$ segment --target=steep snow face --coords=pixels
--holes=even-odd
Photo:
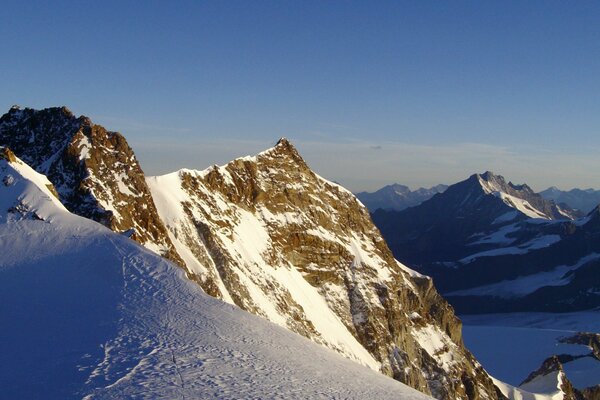
[[[311,171],[290,143],[283,138],[276,146],[253,157],[239,158],[222,167],[215,166],[204,171],[183,170],[147,180],[159,213],[177,250],[186,263],[189,276],[211,294],[300,334],[370,368],[381,371],[438,398],[497,397],[491,380],[462,344],[460,326],[446,302],[438,295],[429,279],[415,273],[397,262],[369,218],[369,213],[349,191],[320,177]],[[433,331],[435,338],[425,337]]]
[[[60,199],[70,211],[82,216],[93,219],[116,231],[130,231],[132,238],[158,253],[182,263],[173,249],[164,226],[158,217],[141,168],[133,152],[122,135],[108,131],[84,117],[76,117],[66,108],[50,108],[42,110],[13,108],[0,118],[0,145],[8,146],[18,156],[39,172],[45,174],[55,186]]]
[[[48,181],[19,160],[0,157],[0,327],[0,384],[3,398],[19,399],[198,398],[208,399],[259,398],[345,398],[426,399],[424,395],[396,381],[374,372],[273,324],[206,295],[199,286],[185,278],[183,270],[131,241],[92,221],[68,213],[47,188]]]
[[[475,175],[485,194],[491,194],[501,199],[505,204],[530,218],[555,219],[574,219],[575,215],[564,209],[557,206],[553,203],[544,199],[541,195],[535,193],[526,185],[515,185],[511,183],[507,183],[502,176],[496,175],[489,171],[487,173]]]

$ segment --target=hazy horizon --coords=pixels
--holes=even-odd
[[[600,44],[600,3],[520,2],[485,3],[383,2],[209,2],[147,3],[142,7],[132,2],[85,3],[68,1],[57,3],[6,4],[0,17],[0,48],[6,56],[0,70],[4,78],[0,101],[5,113],[12,104],[36,108],[66,105],[77,115],[87,115],[95,122],[125,135],[150,176],[184,168],[200,169],[264,150],[283,136],[290,138],[314,171],[355,191],[372,191],[391,183],[401,183],[413,188],[455,183],[477,172],[491,170],[516,183],[526,183],[539,191],[553,185],[565,190],[573,188],[600,188]]]

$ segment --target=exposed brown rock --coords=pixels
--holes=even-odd
[[[368,212],[350,192],[317,176],[307,165],[290,142],[282,138],[275,147],[256,156],[237,159],[222,167],[214,166],[203,172],[183,170],[176,174],[187,200],[180,205],[186,217],[177,221],[165,221],[173,236],[190,250],[202,268],[187,265],[194,279],[209,293],[234,303],[245,310],[273,319],[251,290],[258,290],[278,314],[286,318],[284,326],[346,355],[345,351],[326,339],[312,323],[305,310],[276,276],[279,269],[294,270],[320,294],[345,327],[380,364],[382,372],[424,392],[442,399],[493,399],[502,397],[487,374],[463,345],[460,324],[449,304],[438,294],[430,278],[411,274],[396,262],[371,220]],[[238,230],[245,218],[251,218],[262,226],[269,244],[256,265],[236,253],[235,246]],[[439,335],[444,344],[430,354],[420,340],[430,334]],[[158,197],[164,185],[161,177],[149,178],[151,190]],[[356,258],[359,252],[367,254],[370,259]]]
[[[133,152],[121,134],[108,131],[101,126],[93,124],[88,117],[77,117],[65,107],[50,108],[42,110],[13,108],[0,118],[0,144],[11,148],[16,155],[39,172],[45,174],[54,185],[61,201],[71,212],[97,221],[118,232],[134,229],[133,239],[183,265],[183,262],[175,251],[164,226],[160,220],[145,181],[143,172]]]

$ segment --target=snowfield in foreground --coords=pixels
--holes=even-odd
[[[340,356],[302,337],[205,294],[198,285],[186,279],[182,270],[124,237],[114,233],[94,222],[69,214],[45,187],[46,179],[18,161],[10,163],[0,157],[0,349],[0,397],[13,399],[122,398],[381,398],[426,399],[424,395],[400,383]]]

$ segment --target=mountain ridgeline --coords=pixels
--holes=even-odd
[[[598,270],[600,247],[600,229],[595,211],[578,219],[580,213],[542,198],[527,186],[508,183],[500,176],[487,172],[450,186],[446,191],[415,207],[399,212],[379,210],[373,214],[373,219],[387,241],[396,258],[402,260],[421,272],[432,276],[438,288],[461,313],[480,313],[522,311],[573,311],[593,308],[600,305]]]
[[[166,230],[157,213],[142,170],[132,150],[123,136],[117,132],[111,132],[83,116],[77,117],[65,107],[60,107],[37,110],[15,106],[0,118],[0,146],[7,146],[20,158],[37,171],[47,176],[54,185],[61,201],[71,212],[96,221],[117,232],[125,232],[137,241],[178,263],[182,262],[169,239]]]
[[[589,213],[600,204],[600,190],[588,189],[580,189],[576,188],[568,191],[563,191],[555,187],[551,187],[539,193],[540,195],[546,199],[551,200],[558,204],[563,204],[571,208],[579,210],[584,213]]]
[[[366,210],[349,191],[316,175],[307,165],[289,141],[282,139],[274,147],[255,156],[237,159],[222,167],[215,166],[203,171],[183,170],[160,177],[145,177],[133,153],[121,135],[104,129],[84,117],[76,117],[65,108],[53,108],[39,111],[14,107],[0,119],[0,145],[10,147],[16,155],[45,175],[55,187],[60,199],[71,212],[96,220],[117,232],[124,232],[150,249],[174,260],[186,269],[186,275],[203,288],[205,292],[302,335],[347,357],[440,399],[494,399],[503,397],[487,374],[462,343],[461,326],[452,309],[436,290],[430,278],[420,275],[396,261]]]
[[[407,186],[398,184],[392,184],[384,187],[372,193],[366,192],[356,193],[356,196],[369,210],[374,211],[380,208],[386,210],[393,210],[400,211],[404,209],[418,205],[434,196],[435,194],[444,192],[448,186],[441,184],[428,188],[422,188],[412,191]]]

